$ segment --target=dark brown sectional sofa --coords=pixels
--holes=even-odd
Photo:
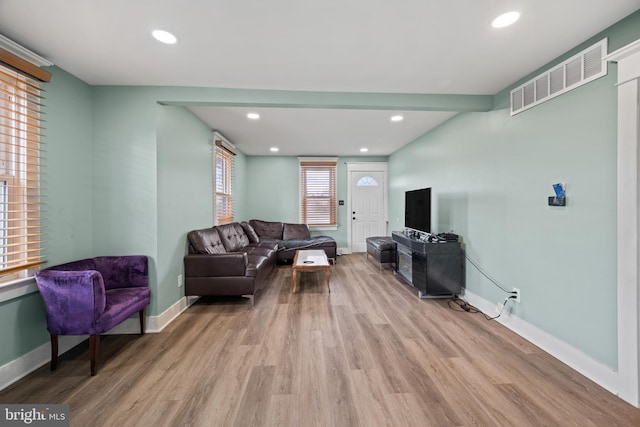
[[[296,249],[324,249],[328,258],[336,260],[336,241],[327,236],[311,237],[308,226],[304,224],[289,224],[256,220],[250,222],[232,223],[204,229],[190,231],[187,236],[188,244],[188,254],[184,257],[185,279],[185,295],[192,296],[217,295],[215,296],[238,295],[250,297],[253,304],[253,296],[264,284],[266,279],[277,262],[287,262],[293,259]]]
[[[329,259],[335,262],[337,254],[337,245],[333,238],[326,236],[319,236],[311,237],[309,228],[307,224],[297,224],[257,220],[253,219],[248,222],[256,233],[260,242],[270,242],[278,244],[277,260],[283,262],[291,262],[295,255],[296,250],[301,249],[323,249]]]

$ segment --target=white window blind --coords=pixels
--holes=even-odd
[[[218,225],[233,222],[233,200],[232,196],[233,192],[232,188],[233,174],[233,159],[234,153],[223,144],[220,140],[216,140],[214,162],[215,196],[215,224]]]
[[[301,222],[307,224],[312,227],[327,226],[337,226],[337,164],[335,160],[300,160],[300,210]]]
[[[39,82],[15,71],[11,68],[0,65],[0,276],[5,280],[12,278],[7,275],[38,266],[41,262],[40,178],[41,111],[42,103]]]

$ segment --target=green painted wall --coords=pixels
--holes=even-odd
[[[496,110],[485,113],[463,113],[390,156],[390,229],[402,229],[404,191],[424,187],[433,187],[432,223],[435,232],[454,230],[462,236],[467,255],[507,289],[521,288],[522,302],[514,306],[513,313],[613,369],[617,368],[616,241],[616,173],[617,95],[614,64],[607,76],[512,117],[508,113],[508,89],[496,95]],[[606,36],[612,51],[640,37],[640,12],[635,14],[571,52],[567,56]],[[492,302],[502,302],[506,296],[467,261],[466,266],[466,288]],[[552,183],[566,182],[568,205],[561,208],[547,206],[547,197],[553,195]]]
[[[248,181],[252,183],[247,187],[247,210],[244,217],[239,220],[259,219],[269,221],[298,222],[299,218],[298,205],[298,159],[294,157],[274,156],[247,156],[247,171]]]
[[[58,68],[51,67],[53,77],[50,83],[44,84],[46,123],[43,168],[44,173],[43,200],[46,204],[46,212],[43,219],[45,233],[43,246],[46,261],[51,265],[91,256],[92,246],[92,164],[91,125],[92,111],[90,87],[78,79]],[[32,293],[0,304],[0,351],[0,366],[6,364],[50,341],[46,326],[44,307],[39,293]]]
[[[180,299],[184,291],[177,287],[177,276],[182,273],[182,262],[186,249],[186,233],[193,229],[213,226],[212,165],[212,130],[184,107],[159,105],[158,100],[172,98],[168,94],[181,93],[172,88],[134,87],[96,87],[93,91],[94,115],[100,118],[93,121],[94,149],[94,253],[99,254],[127,254],[140,253],[150,257],[150,286],[153,295],[149,315],[159,315]],[[234,159],[234,208],[239,216],[245,211],[246,159],[240,152]]]
[[[46,212],[43,218],[46,233],[45,238],[45,256],[50,266],[91,255],[93,238],[93,219],[92,212],[93,191],[92,186],[93,164],[92,135],[91,130],[92,120],[91,87],[59,68],[54,67],[50,70],[53,74],[51,82],[44,85],[46,101],[44,160],[44,177],[43,200],[46,205]]]
[[[93,251],[95,255],[130,255],[137,254],[149,256],[149,276],[152,299],[148,314],[153,315],[158,314],[158,295],[156,271],[158,244],[158,219],[157,156],[156,105],[152,91],[147,88],[93,86],[93,120],[92,124],[94,153],[93,162]]]
[[[158,281],[156,290],[157,300],[157,313],[162,313],[177,301],[184,296],[184,288],[178,288],[178,275],[183,273],[183,258],[186,252],[186,235],[188,231],[211,226],[213,216],[212,173],[212,160],[213,150],[211,129],[183,107],[173,107],[157,105],[157,171],[158,207],[152,212],[157,212],[158,240],[156,268]]]
[[[44,305],[39,293],[34,293],[8,301],[0,303],[0,320],[2,327],[0,331],[0,338],[2,342],[0,349],[0,366],[5,364],[49,342],[50,338],[46,325]]]
[[[513,313],[613,368],[617,365],[616,318],[616,242],[616,183],[615,179],[616,133],[616,102],[613,78],[607,77],[534,108],[518,116],[510,117],[506,109],[486,113],[466,113],[459,115],[434,131],[390,157],[390,228],[397,230],[403,228],[404,190],[432,186],[432,228],[434,232],[453,230],[462,236],[466,254],[506,288],[520,287],[522,300]],[[492,302],[502,302],[506,295],[466,262],[466,288]],[[553,195],[552,183],[566,182],[568,207],[554,208],[547,206],[547,197]]]
[[[297,157],[273,156],[247,156],[247,173],[249,185],[247,191],[247,215],[244,219],[259,219],[271,221],[279,221],[295,223],[299,222],[299,161]],[[338,231],[321,231],[313,232],[314,235],[327,235],[332,237],[336,240],[338,247],[347,247],[348,240],[347,231],[347,223],[349,219],[346,202],[347,196],[347,162],[386,162],[388,157],[378,157],[369,156],[365,157],[338,157],[338,200],[345,200],[345,206],[338,206]]]
[[[94,252],[98,255],[132,254],[136,253],[155,256],[157,244],[157,219],[155,214],[157,206],[157,162],[156,105],[153,98],[145,88],[97,86],[93,88],[94,119],[92,124],[94,153],[93,165],[94,217]]]

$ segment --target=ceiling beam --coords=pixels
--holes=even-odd
[[[324,92],[213,88],[192,87],[164,87],[159,102],[165,105],[198,106],[212,106],[288,108],[316,108],[339,109],[382,110],[415,111],[483,112],[493,109],[493,95],[425,94],[369,93],[341,92]]]

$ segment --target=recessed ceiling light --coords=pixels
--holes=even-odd
[[[360,152],[368,152],[368,148],[363,148],[365,147],[361,148],[360,147]]]
[[[166,31],[162,30],[154,30],[152,33],[153,37],[157,40],[163,43],[168,44],[175,44],[177,41],[177,37],[172,34]]]
[[[401,115],[395,115],[391,117],[391,121],[394,122],[399,122],[403,120],[403,116]]]
[[[520,13],[515,11],[511,11],[503,14],[499,16],[493,20],[492,25],[495,28],[502,28],[511,25],[517,21],[520,17]]]
[[[248,113],[246,117],[252,120],[258,120],[260,117],[261,116],[257,113]]]
[[[278,152],[279,150],[279,148],[277,147],[271,147],[270,150],[272,152]]]

